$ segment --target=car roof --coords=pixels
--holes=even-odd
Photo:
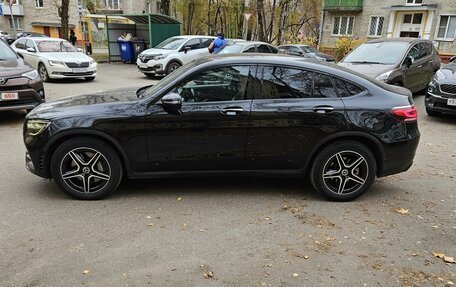
[[[267,44],[265,45],[274,46],[270,44],[265,42],[255,41],[238,41],[237,43],[236,41],[234,45],[240,45],[245,46],[250,45]]]
[[[189,38],[187,39],[196,38],[211,38],[211,39],[215,38],[214,36],[198,35],[180,35],[178,36],[173,36],[173,38]]]
[[[405,38],[387,38],[375,39],[367,41],[366,43],[373,43],[390,42],[400,42],[412,44],[418,42],[431,42],[430,40],[415,38],[409,38],[403,37]]]

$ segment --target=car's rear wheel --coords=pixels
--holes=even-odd
[[[429,116],[433,116],[435,117],[443,115],[439,112],[437,111],[436,111],[426,108],[426,112]]]
[[[179,62],[174,62],[176,61],[169,63],[167,69],[167,74],[169,74],[176,70],[181,66]]]
[[[44,64],[42,63],[40,63],[38,67],[38,70],[40,77],[43,82],[45,82],[49,81],[49,76],[46,68]]]
[[[122,164],[116,152],[109,146],[102,141],[92,138],[83,137],[65,141],[57,148],[52,157],[51,164],[51,173],[58,186],[66,193],[74,198],[88,200],[101,199],[113,193],[121,182],[122,176]]]
[[[359,196],[369,189],[375,178],[377,170],[375,157],[369,149],[363,144],[353,141],[343,141],[334,143],[326,147],[316,157],[312,166],[310,176],[312,184],[317,191],[329,199],[336,201],[345,201],[353,199]]]

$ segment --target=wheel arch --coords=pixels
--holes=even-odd
[[[330,145],[336,142],[345,141],[349,140],[358,142],[364,145],[371,151],[374,156],[376,160],[377,170],[377,175],[382,173],[383,169],[383,162],[385,158],[385,153],[382,145],[380,141],[374,137],[374,136],[358,132],[344,132],[334,135],[330,136],[321,141],[318,145],[314,147],[309,156],[307,160],[305,165],[306,173],[310,172],[310,166],[315,159],[318,154],[325,148]]]
[[[44,154],[46,165],[45,169],[49,175],[50,173],[50,163],[53,155],[58,146],[65,141],[75,137],[89,137],[101,140],[113,149],[118,155],[126,175],[130,174],[130,166],[127,155],[121,146],[114,138],[109,135],[99,131],[89,130],[82,130],[78,129],[76,130],[66,131],[62,132],[55,136],[48,142],[44,148]]]
[[[182,61],[176,58],[171,59],[173,60],[168,61],[168,64],[167,62],[165,70],[167,71],[168,68],[171,63],[176,62],[180,64],[181,66],[183,65]]]

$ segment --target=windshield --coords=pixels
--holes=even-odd
[[[16,55],[10,47],[1,40],[0,41],[0,61],[2,60],[6,60],[17,59],[17,57]]]
[[[221,54],[237,53],[241,53],[244,47],[243,45],[238,45],[234,44],[236,45],[227,46],[222,50],[218,53]]]
[[[76,47],[75,47],[70,43],[67,41],[36,41],[37,46],[39,52],[78,52]]]
[[[302,50],[303,49],[305,53],[319,53],[318,51],[311,47],[307,46],[302,46]]]
[[[168,38],[168,39],[162,42],[155,47],[155,48],[162,49],[173,50],[178,49],[185,40],[185,38]]]
[[[342,62],[345,63],[375,63],[379,64],[390,65],[398,63],[403,57],[409,46],[407,43],[399,42],[381,42],[379,43],[364,43],[358,47],[348,55],[346,57]]]

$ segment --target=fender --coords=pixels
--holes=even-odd
[[[380,151],[381,160],[384,161],[386,158],[385,154],[384,149],[380,141],[375,137],[369,134],[354,131],[342,132],[335,134],[329,136],[320,141],[311,151],[307,159],[304,168],[305,172],[309,166],[319,150],[326,144],[331,141],[340,139],[341,140],[353,138],[353,137],[364,138],[374,143],[377,147],[378,151]],[[377,162],[377,165],[379,165],[378,173],[380,173],[383,168],[383,162]],[[373,156],[376,156],[375,152]]]
[[[181,60],[180,60],[176,58],[172,58],[174,59],[169,60],[167,64],[166,63],[166,68],[164,69],[167,69],[170,63],[174,62],[178,62],[182,67],[183,63]]]
[[[63,138],[70,136],[75,136],[79,135],[81,136],[90,135],[103,138],[104,139],[114,146],[116,150],[120,153],[122,161],[125,165],[126,170],[129,175],[131,170],[129,161],[124,150],[113,137],[103,132],[97,130],[85,129],[71,129],[73,130],[68,130],[60,132],[52,137],[52,139],[44,146],[43,150],[45,157],[50,157],[49,152],[56,143]]]

